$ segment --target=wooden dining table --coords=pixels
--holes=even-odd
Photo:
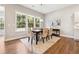
[[[36,34],[36,44],[38,44],[39,38],[39,33],[43,32],[42,31],[41,29],[35,29],[31,31]]]

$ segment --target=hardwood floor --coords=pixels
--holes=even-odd
[[[76,52],[74,53],[79,54],[79,41],[76,41]]]
[[[60,40],[54,45],[45,52],[45,53],[52,54],[71,54],[76,53],[76,47],[77,49],[76,43],[73,39],[64,37],[62,37],[61,40]],[[78,43],[79,43],[79,42],[78,41]],[[79,53],[79,52],[78,51],[78,53]]]
[[[28,47],[30,46],[26,47],[19,39],[16,40],[10,41],[5,43],[5,46],[6,52],[4,53],[9,54],[23,54],[27,53],[27,54],[31,53],[31,52]]]
[[[78,54],[79,52],[79,42],[77,41],[78,42],[75,41],[71,38],[61,37],[61,39],[55,44],[48,49],[45,53],[46,54]],[[5,50],[6,52],[4,53],[9,54],[9,53],[12,54],[22,53],[20,54],[25,53],[31,53],[31,52],[28,47],[30,46],[26,47],[19,39],[17,40],[16,40],[8,42],[5,43]]]

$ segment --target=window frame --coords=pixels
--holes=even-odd
[[[5,39],[6,28],[5,30],[6,26],[6,19],[5,21],[6,16],[5,15],[6,15],[5,10],[5,6],[1,5],[0,7],[4,10],[2,10],[4,15],[3,16],[0,16],[1,17],[4,19],[4,29],[1,29],[4,31],[3,35]]]
[[[27,19],[28,17],[29,16],[34,17],[34,27],[32,28],[40,28],[41,27],[40,23],[41,25],[41,20],[40,22],[41,18],[43,20],[42,18],[37,16],[27,15]],[[36,21],[35,20],[36,18],[39,19],[39,23],[40,21],[39,26],[40,27],[36,27]]]
[[[15,13],[15,31],[17,32],[23,32],[28,31],[29,27],[28,26],[28,16],[30,16],[34,18],[34,22],[33,26],[34,24],[33,28],[41,28],[41,26],[40,23],[41,25],[41,21],[39,24],[40,26],[38,27],[36,27],[36,25],[35,18],[39,18],[40,21],[42,19],[43,20],[41,17],[37,16],[35,16],[29,15],[23,12],[17,11]],[[21,30],[18,31],[17,28],[18,30],[17,25],[17,14],[24,15],[26,16],[25,24],[26,22],[25,28],[23,28],[24,30],[19,31]]]
[[[34,18],[35,19],[34,16],[30,15],[27,15],[27,23],[28,23],[28,16],[30,16]],[[36,26],[33,24],[34,25],[33,28]],[[35,24],[35,20],[34,21]],[[28,25],[28,24],[27,24],[27,25]]]
[[[27,15],[25,13],[21,12],[16,12],[15,15],[15,31],[18,32],[22,32],[26,31],[26,27],[27,23],[26,21],[27,19]],[[24,30],[17,30],[20,28],[17,28],[17,14],[24,15],[25,15],[26,18],[25,23],[26,23],[25,28],[22,29]]]
[[[3,25],[4,28],[2,30],[6,29],[5,28],[5,20],[4,16],[0,16],[0,18],[3,18],[3,22],[4,26]]]
[[[35,17],[35,26],[36,28],[40,28],[40,18],[39,17]],[[36,26],[36,20],[38,20],[39,18],[39,27]]]

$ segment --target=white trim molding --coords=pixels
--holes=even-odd
[[[74,38],[74,36],[66,35],[60,34],[60,36],[69,37],[70,38]]]

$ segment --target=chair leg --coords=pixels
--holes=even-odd
[[[44,38],[42,38],[43,42],[44,44]]]
[[[52,40],[52,36],[51,34],[51,38]]]
[[[49,41],[50,40],[50,36],[48,36]]]
[[[33,37],[31,40],[31,45],[33,42]]]
[[[32,41],[37,39],[35,38],[37,37],[33,36],[31,38],[31,44],[34,42]]]
[[[49,37],[46,37],[46,42],[48,38]]]
[[[34,36],[33,38],[32,36],[31,41],[31,45],[33,42]]]
[[[48,35],[46,38],[46,40],[50,39]]]
[[[28,43],[30,41],[30,37],[28,37]]]

